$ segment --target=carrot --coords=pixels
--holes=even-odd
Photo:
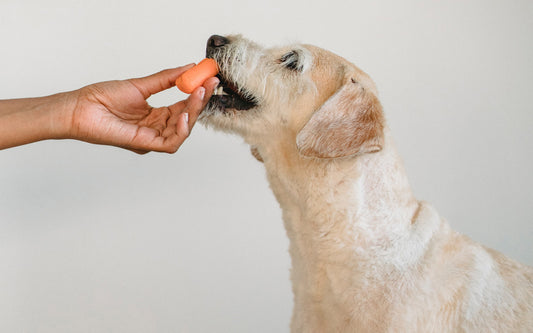
[[[190,94],[198,87],[202,85],[208,78],[215,76],[218,72],[218,65],[214,59],[206,58],[196,65],[179,76],[176,81],[176,85],[179,89],[185,93]]]

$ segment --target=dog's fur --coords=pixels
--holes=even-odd
[[[447,222],[427,203],[414,198],[385,121],[375,86],[368,75],[344,59],[325,50],[309,45],[291,45],[287,47],[266,49],[239,36],[229,36],[226,44],[207,51],[220,65],[222,77],[236,84],[241,93],[256,101],[257,106],[248,110],[236,110],[213,103],[202,113],[202,121],[216,128],[241,135],[251,145],[253,154],[264,163],[271,187],[282,208],[285,225],[290,241],[290,251],[293,267],[291,273],[295,303],[291,327],[293,332],[533,332],[533,269],[511,260],[451,230]]]

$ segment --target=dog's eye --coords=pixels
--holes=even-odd
[[[290,51],[282,56],[279,60],[279,63],[283,65],[286,68],[295,71],[302,71],[303,68],[299,62],[299,56],[297,52],[295,51]]]

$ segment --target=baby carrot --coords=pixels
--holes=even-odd
[[[215,76],[218,72],[218,65],[214,59],[206,58],[196,65],[179,76],[176,81],[176,85],[179,89],[185,93],[190,94],[198,87],[202,85],[208,78]]]

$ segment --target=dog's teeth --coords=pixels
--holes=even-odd
[[[213,95],[228,95],[226,91],[225,93],[223,86],[218,86],[220,87],[215,88]]]

